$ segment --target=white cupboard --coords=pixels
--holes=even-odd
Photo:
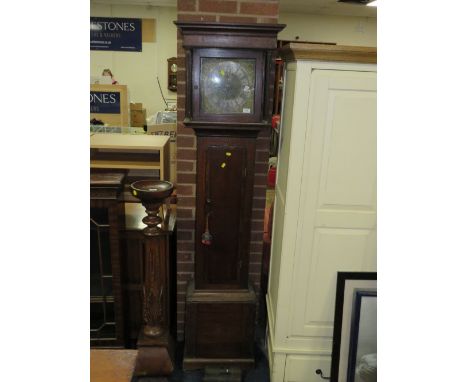
[[[325,376],[330,375],[336,281],[337,271],[376,271],[376,64],[376,52],[374,48],[361,48],[292,44],[289,50],[283,52],[287,57],[284,86],[282,121],[276,185],[269,283],[267,297],[268,322],[267,341],[272,382],[316,382],[323,381],[314,371],[321,368]]]

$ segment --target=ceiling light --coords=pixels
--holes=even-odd
[[[367,6],[376,7],[377,7],[377,0],[374,0],[366,4]]]

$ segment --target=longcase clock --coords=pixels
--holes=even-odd
[[[186,104],[185,127],[194,129],[197,137],[197,182],[195,248],[195,276],[187,291],[184,368],[188,369],[209,366],[233,366],[248,368],[254,364],[253,347],[256,296],[248,279],[250,230],[255,164],[256,139],[260,130],[269,128],[272,108],[272,94],[274,75],[274,62],[277,34],[285,26],[277,24],[236,24],[176,22],[183,36],[183,43],[186,53]]]

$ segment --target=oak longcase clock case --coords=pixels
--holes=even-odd
[[[187,290],[184,368],[188,369],[211,365],[249,367],[253,365],[253,345],[256,297],[248,278],[251,216],[255,167],[256,141],[260,130],[268,128],[272,112],[272,95],[274,76],[274,61],[277,33],[285,26],[274,24],[234,24],[175,22],[182,34],[186,57],[186,89],[185,126],[194,129],[197,137],[197,175],[195,253],[195,277]]]

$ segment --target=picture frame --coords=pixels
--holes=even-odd
[[[377,381],[377,272],[338,272],[337,277],[333,339],[331,375],[329,379],[333,382],[372,382]]]

